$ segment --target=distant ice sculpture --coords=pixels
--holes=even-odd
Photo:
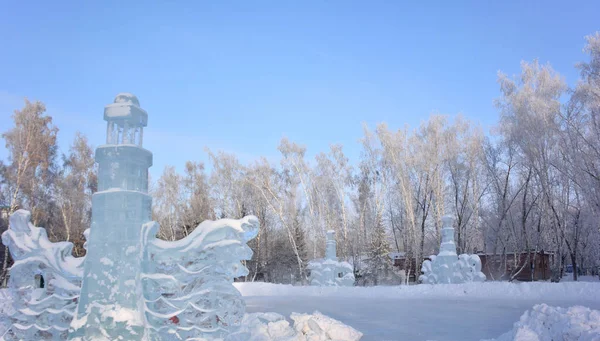
[[[481,282],[485,281],[486,277],[481,271],[481,262],[479,256],[475,255],[465,254],[457,255],[454,237],[453,218],[450,216],[444,216],[442,220],[443,224],[442,233],[442,240],[438,256],[432,255],[429,260],[424,261],[421,270],[423,274],[418,278],[421,283],[431,284],[450,283]]]
[[[30,220],[30,212],[23,210],[19,210],[11,215],[9,229],[2,234],[2,242],[8,246],[14,263],[9,272],[10,276],[8,286],[14,308],[13,314],[9,317],[11,324],[3,340],[66,340],[68,328],[73,316],[79,296],[83,271],[83,258],[74,258],[71,253],[74,244],[67,242],[52,243],[48,239],[46,229],[33,226]]]
[[[353,268],[348,262],[339,262],[336,255],[336,249],[335,232],[331,230],[327,231],[326,250],[326,254],[324,259],[316,259],[309,262],[307,268],[310,272],[309,281],[312,286],[354,286],[355,278],[353,272]]]

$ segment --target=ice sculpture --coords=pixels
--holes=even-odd
[[[249,216],[239,220],[226,219],[202,222],[187,238],[173,242],[168,242],[154,238],[159,225],[153,222],[143,226],[143,271],[141,275],[144,296],[145,318],[148,323],[149,340],[186,340],[201,337],[221,338],[237,330],[241,323],[245,312],[245,305],[240,293],[232,284],[234,278],[247,275],[248,271],[239,261],[251,259],[252,251],[245,243],[256,236],[259,227],[257,217]]]
[[[449,283],[481,282],[485,281],[486,277],[481,271],[481,262],[479,256],[466,254],[457,255],[454,237],[453,218],[445,215],[442,219],[443,226],[442,231],[442,240],[438,256],[432,255],[429,260],[424,261],[421,270],[423,274],[419,277],[419,282],[428,284]]]
[[[84,258],[74,258],[71,253],[73,245],[69,242],[52,243],[48,239],[46,229],[33,226],[30,221],[30,212],[23,210],[19,210],[10,216],[10,228],[2,234],[2,242],[8,246],[14,263],[10,270],[10,274],[8,286],[14,307],[14,311],[10,318],[11,325],[8,331],[4,336],[4,340],[66,340],[67,332],[76,306],[79,295],[83,270],[82,263]]]
[[[95,157],[98,164],[98,191],[92,197],[92,225],[85,233],[87,253],[85,257],[75,258],[71,255],[72,244],[68,242],[50,243],[44,229],[31,225],[29,212],[20,210],[10,216],[10,227],[2,236],[3,243],[8,246],[15,263],[10,270],[9,288],[15,308],[10,317],[11,326],[1,340],[53,340],[91,341],[118,340],[128,341],[211,340],[249,340],[241,324],[250,321],[245,314],[245,305],[240,293],[232,284],[234,278],[249,273],[240,261],[251,259],[253,253],[246,243],[257,235],[259,225],[256,217],[248,216],[240,220],[226,219],[203,222],[183,240],[169,242],[157,239],[158,224],[151,221],[151,198],[148,194],[148,169],[152,164],[152,153],[142,147],[143,129],[147,124],[147,114],[139,105],[138,99],[130,94],[123,93],[116,96],[114,103],[105,107],[104,118],[107,122],[106,144],[97,148]],[[325,340],[327,333],[313,328],[311,332]],[[293,332],[301,339],[307,333]],[[335,240],[332,251],[335,257]]]
[[[218,338],[234,330],[240,323],[244,313],[244,304],[238,291],[232,286],[233,278],[248,273],[239,261],[251,258],[252,253],[245,243],[256,236],[258,220],[252,216],[239,220],[205,221],[183,240],[168,242],[156,239],[158,224],[151,221],[151,198],[148,194],[148,169],[152,164],[152,153],[142,147],[143,129],[147,124],[147,114],[139,105],[138,99],[129,93],[118,94],[113,104],[105,107],[104,118],[107,122],[107,143],[96,150],[96,160],[98,164],[98,192],[93,195],[92,222],[89,251],[86,259],[80,300],[69,333],[69,340],[94,340],[98,339],[121,340],[182,340],[198,338]]]
[[[316,259],[309,262],[307,268],[310,272],[309,281],[311,285],[318,286],[353,286],[355,281],[352,266],[346,262],[339,262],[336,255],[336,249],[335,232],[331,230],[327,231],[326,250],[326,254],[324,259]]]

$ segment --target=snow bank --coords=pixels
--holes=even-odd
[[[291,318],[294,322],[293,327],[282,315],[275,313],[262,313],[246,314],[242,323],[242,329],[238,332],[227,337],[225,341],[327,341],[331,340],[356,341],[360,340],[363,334],[352,328],[336,320],[317,312],[313,314],[302,314],[292,313]]]
[[[332,297],[391,298],[445,299],[454,297],[480,299],[506,299],[510,300],[521,299],[537,299],[542,300],[551,297],[559,297],[565,300],[580,300],[584,298],[591,301],[600,301],[600,283],[582,283],[578,282],[558,283],[536,282],[511,283],[505,282],[495,282],[452,284],[439,284],[433,285],[425,284],[406,286],[351,287],[328,287],[298,286],[264,283],[248,283],[238,282],[233,285],[245,296],[327,296]]]
[[[580,306],[575,306],[568,308],[553,307],[545,304],[534,305],[532,310],[525,312],[521,317],[519,321],[515,323],[512,330],[504,334],[494,341],[535,341],[552,340],[575,341],[589,341],[600,340],[600,311],[594,310]]]
[[[306,340],[337,340],[356,341],[361,339],[362,333],[336,320],[317,312],[313,314],[302,314],[292,313],[291,318],[294,322],[294,327],[296,331],[306,336]]]

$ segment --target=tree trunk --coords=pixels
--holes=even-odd
[[[572,252],[574,253],[570,253],[571,263],[572,261],[573,273],[573,281],[578,281],[578,274],[577,259],[576,252]]]
[[[8,246],[5,246],[4,249],[4,255],[2,271],[2,287],[6,287],[7,286],[8,274],[8,264],[9,250]]]

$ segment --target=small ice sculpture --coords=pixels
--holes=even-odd
[[[8,331],[4,336],[4,340],[66,340],[68,328],[75,310],[79,295],[83,270],[83,258],[74,258],[71,253],[73,244],[69,242],[52,243],[48,239],[46,229],[33,226],[30,221],[30,212],[23,210],[19,210],[11,215],[9,229],[2,234],[2,242],[9,247],[14,264],[10,269],[10,274],[8,286],[14,307],[14,312],[10,317],[11,325]]]
[[[437,256],[432,255],[429,260],[424,261],[421,270],[423,274],[419,277],[419,282],[429,284],[452,283],[479,282],[485,281],[486,277],[481,271],[481,263],[480,259],[477,255],[461,254],[459,257],[456,252],[456,246],[454,240],[453,218],[450,216],[444,216],[442,220],[443,224],[440,251]]]
[[[309,262],[307,268],[310,272],[309,280],[311,285],[316,286],[353,286],[355,281],[352,266],[346,262],[338,262],[336,254],[336,249],[335,232],[331,230],[327,231],[326,250],[326,254],[324,259],[316,259]]]

